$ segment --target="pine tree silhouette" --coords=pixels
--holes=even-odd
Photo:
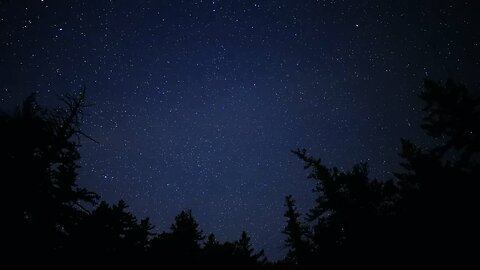
[[[255,253],[253,248],[250,242],[250,238],[245,231],[242,231],[239,241],[238,239],[234,244],[235,246],[235,255],[240,258],[240,264],[246,267],[255,267],[259,263],[265,263],[264,252],[265,251],[261,250],[257,253]]]
[[[300,215],[297,211],[293,197],[291,195],[286,196],[285,205],[287,209],[284,216],[287,220],[287,224],[283,232],[286,236],[285,243],[289,249],[287,255],[286,260],[294,266],[302,267],[310,258],[310,244],[307,239],[308,228],[303,222],[299,220]]]
[[[256,269],[310,269],[322,266],[339,266],[386,263],[390,266],[418,261],[441,261],[453,259],[458,263],[476,259],[473,246],[478,224],[476,217],[479,203],[475,185],[480,177],[480,99],[470,94],[464,86],[449,80],[444,84],[426,80],[421,97],[426,104],[422,126],[436,141],[433,148],[422,148],[405,139],[401,140],[402,171],[394,174],[395,178],[386,182],[370,178],[367,164],[356,164],[349,172],[326,166],[319,159],[308,155],[304,149],[292,151],[310,171],[309,178],[315,181],[317,198],[314,205],[306,215],[306,221],[301,221],[292,196],[287,196],[285,202],[287,223],[283,231],[286,236],[287,257],[275,264],[268,263],[263,251],[256,252],[247,233],[243,232],[237,241],[220,243],[211,233],[206,240],[190,210],[184,210],[177,215],[168,232],[153,235],[149,219],[137,220],[123,200],[111,205],[105,202],[95,205],[98,195],[76,185],[79,138],[86,135],[81,132],[80,127],[84,105],[84,93],[63,97],[65,107],[47,111],[38,105],[34,95],[27,98],[22,107],[12,114],[0,113],[0,153],[4,195],[4,239],[5,254],[28,259],[39,258],[56,263],[78,260],[102,262],[114,267],[131,263],[154,263],[165,268]]]
[[[1,137],[0,142],[2,171],[4,180],[5,200],[9,205],[6,210],[7,232],[5,242],[9,243],[9,250],[14,253],[22,253],[28,256],[43,256],[55,254],[64,247],[66,238],[71,230],[88,211],[84,208],[84,203],[94,203],[97,198],[96,194],[76,186],[76,179],[78,166],[76,162],[79,158],[77,136],[84,134],[79,130],[84,102],[83,90],[78,96],[68,95],[62,99],[66,107],[53,110],[46,110],[40,107],[35,100],[35,95],[29,96],[18,111],[13,114],[1,113],[0,120]]]
[[[153,227],[150,223],[148,218],[137,222],[137,218],[126,210],[128,207],[124,201],[120,200],[117,204],[109,205],[103,201],[93,210],[91,214],[85,217],[72,233],[70,239],[71,254],[75,255],[88,253],[97,260],[115,259],[122,261],[130,260],[130,258],[137,259],[143,255],[146,251]]]
[[[175,217],[175,221],[170,227],[171,232],[165,232],[152,239],[150,243],[150,252],[153,257],[157,256],[163,259],[165,264],[186,267],[192,267],[199,264],[201,251],[200,241],[204,239],[203,233],[193,216],[190,210],[184,210]]]
[[[429,135],[437,139],[437,145],[431,149],[422,149],[406,139],[401,140],[401,154],[404,171],[394,174],[395,179],[381,182],[369,178],[367,164],[357,164],[351,171],[341,172],[335,167],[329,168],[322,164],[321,160],[307,155],[304,149],[292,151],[305,163],[305,168],[311,170],[309,177],[317,183],[315,191],[318,195],[314,206],[307,215],[311,232],[308,238],[312,245],[313,260],[296,258],[299,263],[314,265],[327,265],[344,266],[350,262],[377,263],[401,259],[402,262],[427,261],[437,261],[448,258],[457,257],[455,249],[462,249],[460,262],[474,257],[465,249],[475,231],[476,223],[473,213],[478,211],[478,199],[474,192],[474,183],[480,179],[479,147],[480,99],[469,94],[465,87],[450,80],[444,85],[426,79],[423,91],[420,96],[426,104],[422,126]],[[287,219],[287,243],[293,252],[294,233],[299,231],[298,213],[294,210],[291,197],[287,197],[287,211],[284,215]],[[373,254],[377,255],[374,260],[369,260]],[[433,255],[427,256],[425,251]]]
[[[473,257],[471,253],[466,247],[475,233],[478,223],[472,214],[478,211],[478,197],[475,193],[475,184],[480,178],[480,165],[479,161],[480,145],[479,125],[480,119],[480,99],[471,95],[464,86],[449,80],[444,85],[427,79],[424,85],[424,90],[420,96],[426,104],[423,110],[425,114],[422,125],[429,135],[440,141],[436,146],[430,149],[423,149],[407,140],[402,140],[402,149],[400,154],[404,161],[402,165],[405,171],[396,174],[399,191],[399,199],[396,207],[398,230],[401,236],[399,245],[408,248],[410,257],[415,257],[426,249],[437,258],[450,258],[456,254]]]

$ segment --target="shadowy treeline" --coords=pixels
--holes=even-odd
[[[139,264],[154,263],[161,266],[190,267],[195,266],[222,268],[258,269],[267,266],[263,251],[255,252],[251,245],[249,236],[244,231],[238,240],[231,242],[219,243],[211,233],[207,239],[189,210],[183,211],[177,215],[169,231],[158,234],[152,233],[153,227],[148,218],[139,220],[127,210],[127,204],[121,200],[117,204],[110,205],[103,201],[98,204],[99,195],[76,186],[78,153],[80,136],[90,138],[79,130],[85,105],[83,91],[79,95],[62,98],[65,106],[54,110],[46,110],[39,106],[32,95],[26,99],[21,107],[13,114],[1,113],[0,118],[0,142],[3,186],[4,210],[7,214],[1,218],[5,227],[2,239],[3,249],[7,255],[25,259],[27,263],[32,259],[55,265],[59,264],[83,261],[119,265],[134,263]]]
[[[285,198],[287,225],[283,233],[287,236],[286,243],[289,249],[286,261],[299,269],[314,265],[332,265],[336,266],[378,264],[389,267],[407,264],[414,267],[419,262],[434,264],[454,260],[459,263],[474,259],[473,245],[479,207],[477,186],[480,179],[480,99],[469,94],[464,86],[449,80],[443,85],[426,79],[420,97],[425,103],[422,127],[434,139],[435,147],[428,149],[422,148],[405,139],[401,139],[402,172],[394,174],[395,178],[386,182],[369,178],[367,164],[357,164],[349,171],[343,172],[334,167],[330,168],[322,164],[321,160],[310,156],[302,149],[293,151],[305,164],[305,168],[311,171],[309,177],[317,183],[314,192],[318,194],[314,207],[306,214],[306,220],[300,219],[292,197]]]
[[[84,106],[84,94],[63,97],[65,107],[47,111],[36,103],[34,95],[30,96],[15,113],[0,113],[0,141],[3,188],[3,256],[15,256],[24,260],[72,266],[72,262],[96,262],[120,265],[126,263],[151,264],[166,268],[197,267],[232,269],[311,269],[323,266],[343,266],[387,263],[387,267],[417,261],[441,261],[455,258],[472,259],[473,251],[466,248],[476,243],[473,239],[477,225],[478,199],[475,182],[480,180],[479,152],[480,148],[480,99],[469,94],[465,87],[448,80],[444,85],[426,79],[421,97],[426,104],[422,126],[435,140],[435,147],[426,150],[406,140],[401,140],[402,172],[396,173],[394,179],[383,181],[369,178],[367,164],[359,164],[345,172],[327,166],[301,149],[293,151],[311,172],[309,177],[315,181],[317,198],[314,206],[304,217],[297,211],[293,196],[286,196],[286,225],[283,231],[288,255],[277,262],[268,262],[262,251],[255,252],[245,231],[237,241],[219,243],[213,234],[205,236],[189,210],[183,211],[176,216],[169,231],[158,234],[152,232],[153,227],[148,218],[139,220],[129,212],[124,200],[112,205],[99,201],[98,195],[76,185],[79,140],[82,136],[91,139],[80,131]]]

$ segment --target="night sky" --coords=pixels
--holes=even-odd
[[[303,212],[313,205],[312,183],[307,180],[303,165],[290,151],[298,147],[307,149],[326,163],[345,169],[360,161],[370,163],[372,176],[382,179],[392,178],[391,171],[398,170],[399,139],[403,136],[421,144],[429,143],[420,128],[421,102],[417,97],[426,76],[436,80],[452,77],[463,82],[470,88],[480,88],[480,1],[301,1],[132,1],[2,0],[0,4],[0,108],[10,110],[32,92],[38,92],[39,103],[49,106],[59,105],[57,95],[72,93],[85,86],[89,106],[82,127],[85,133],[98,140],[99,144],[82,139],[79,185],[97,192],[109,203],[124,198],[138,217],[149,216],[158,231],[166,230],[181,209],[190,208],[205,233],[214,232],[220,240],[236,240],[243,229],[249,231],[256,249],[264,248],[269,259],[283,257],[284,196],[292,194]]]

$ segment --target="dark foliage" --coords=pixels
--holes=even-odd
[[[150,223],[148,218],[137,222],[137,218],[125,210],[128,208],[124,201],[120,200],[117,204],[110,206],[103,201],[93,210],[91,214],[84,217],[75,228],[70,236],[68,250],[72,254],[89,254],[94,257],[113,257],[123,259],[131,257],[137,258],[146,252],[153,227]]]
[[[22,107],[12,115],[1,113],[0,118],[1,136],[0,140],[3,188],[3,197],[8,204],[6,208],[7,214],[5,220],[8,231],[6,242],[12,251],[52,254],[57,252],[64,247],[66,238],[71,231],[88,212],[82,204],[95,202],[97,195],[82,188],[76,187],[77,166],[76,162],[79,158],[77,137],[81,134],[79,128],[83,106],[83,93],[77,96],[64,98],[66,108],[61,110],[49,111],[44,110],[36,103],[34,94],[27,98]]]
[[[285,244],[288,248],[287,256],[285,260],[293,266],[301,268],[303,265],[308,263],[308,260],[311,256],[311,245],[308,240],[308,227],[300,219],[299,221],[300,215],[297,211],[293,197],[290,195],[286,197],[285,205],[287,209],[284,215],[287,220],[287,224],[283,232],[286,236]]]
[[[422,126],[430,136],[439,139],[436,146],[431,149],[423,149],[406,140],[401,140],[402,149],[400,155],[405,161],[401,164],[405,170],[395,174],[395,179],[382,182],[369,178],[366,164],[355,165],[351,171],[341,172],[336,168],[329,168],[322,164],[321,160],[307,155],[305,150],[300,149],[292,152],[305,162],[305,168],[311,170],[309,177],[317,182],[315,191],[318,195],[315,205],[306,216],[311,234],[303,234],[299,228],[302,223],[298,220],[299,214],[294,210],[292,198],[287,196],[287,224],[285,232],[290,253],[296,254],[290,264],[294,266],[302,263],[309,266],[320,265],[378,264],[385,262],[396,265],[406,263],[433,261],[437,262],[461,258],[457,262],[472,258],[467,248],[474,234],[475,222],[474,213],[478,212],[478,204],[474,191],[475,182],[480,179],[479,154],[480,100],[470,95],[463,86],[448,80],[444,86],[430,80],[425,80],[424,90],[420,96],[426,104],[424,109],[425,115]],[[303,237],[307,237],[309,248],[302,252],[294,243]]]
[[[469,94],[465,87],[450,80],[444,85],[426,79],[421,97],[426,103],[422,126],[436,141],[432,149],[424,149],[407,140],[401,139],[402,171],[395,174],[395,178],[387,181],[378,181],[369,177],[367,164],[357,164],[349,172],[325,166],[320,159],[309,156],[303,148],[293,151],[304,163],[316,185],[314,192],[318,195],[314,205],[302,220],[291,195],[285,199],[285,244],[288,251],[286,258],[275,263],[268,263],[262,251],[254,251],[247,233],[243,232],[237,241],[220,243],[212,233],[206,238],[189,209],[177,214],[168,232],[154,234],[148,218],[139,220],[127,210],[127,204],[121,200],[116,204],[96,203],[98,195],[76,186],[79,138],[83,136],[92,139],[79,130],[85,98],[82,91],[79,95],[64,97],[65,109],[45,110],[36,103],[34,94],[27,98],[22,107],[12,114],[2,113],[0,117],[0,139],[4,208],[2,243],[6,254],[28,259],[40,258],[52,264],[83,262],[105,263],[111,266],[123,266],[127,263],[158,265],[165,268],[248,269],[310,269],[322,267],[374,264],[388,266],[433,261],[438,262],[455,259],[457,263],[473,259],[474,236],[478,224],[475,217],[478,210],[475,185],[480,177],[479,153],[480,147],[480,99]]]
[[[200,241],[204,239],[203,232],[199,230],[198,225],[191,213],[191,211],[183,211],[175,217],[175,222],[170,226],[171,232],[164,232],[157,236],[151,240],[150,253],[151,256],[162,256],[165,264],[170,265],[180,265],[184,267],[191,267],[199,264],[200,254],[201,249],[200,245]]]
[[[204,236],[190,210],[183,211],[176,216],[169,232],[164,232],[157,235],[152,232],[153,227],[148,218],[138,221],[136,217],[127,211],[127,204],[121,200],[116,204],[110,205],[103,201],[96,206],[98,195],[76,186],[79,153],[78,149],[80,136],[93,140],[80,130],[84,105],[83,90],[79,95],[62,97],[65,107],[52,110],[43,109],[37,104],[34,94],[27,98],[22,107],[12,114],[0,113],[0,141],[4,205],[8,205],[5,209],[3,246],[6,254],[16,258],[27,258],[16,262],[29,264],[33,262],[58,266],[73,266],[72,262],[83,264],[95,263],[107,266],[124,266],[128,264],[144,265],[153,263],[168,267],[213,267],[258,269],[265,265],[263,251],[255,254],[245,231],[238,241],[221,243],[217,242],[212,234],[204,245]]]
[[[250,242],[250,238],[244,230],[239,239],[233,242],[228,242],[220,243],[216,240],[214,235],[210,234],[204,246],[202,255],[203,255],[202,263],[204,267],[216,269],[234,268],[235,269],[261,269],[267,267],[266,259],[262,250],[256,253],[252,247]]]

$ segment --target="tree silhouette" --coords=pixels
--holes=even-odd
[[[446,139],[443,145],[434,148],[432,152],[438,155],[442,155],[452,148],[460,153],[459,162],[467,162],[472,156],[480,151],[480,124],[480,99],[469,94],[464,85],[458,84],[449,78],[444,86],[439,83],[427,79],[424,83],[424,90],[419,97],[427,104],[424,109],[425,115],[423,119],[422,127],[427,131],[429,135],[435,138],[442,138]]]
[[[285,216],[287,220],[287,224],[283,232],[286,236],[285,243],[287,248],[289,248],[286,259],[290,263],[300,267],[309,260],[310,254],[310,245],[307,239],[308,227],[299,220],[300,215],[297,211],[293,197],[291,195],[286,196],[285,205],[287,209],[284,216]]]
[[[233,268],[233,263],[232,259],[235,252],[235,245],[229,242],[221,243],[218,241],[212,232],[207,238],[207,240],[204,245],[201,266],[212,269],[220,269]]]
[[[239,257],[242,265],[246,267],[255,267],[259,263],[265,262],[264,253],[263,249],[256,253],[255,253],[253,248],[250,242],[250,238],[245,231],[242,231],[239,241],[238,239],[234,244],[235,246],[235,255]]]
[[[219,243],[212,234],[202,248],[204,236],[190,210],[183,211],[177,215],[169,231],[155,235],[151,232],[153,228],[148,218],[138,221],[136,217],[127,210],[127,205],[123,200],[111,205],[103,201],[90,211],[85,203],[95,204],[99,196],[76,185],[79,154],[78,150],[80,137],[85,136],[92,139],[79,130],[84,106],[84,91],[77,95],[66,95],[62,100],[66,107],[48,110],[42,108],[37,104],[34,94],[28,97],[21,108],[12,114],[0,113],[1,141],[1,155],[5,205],[9,205],[5,210],[4,246],[8,255],[41,258],[48,264],[59,265],[64,262],[81,259],[112,266],[121,265],[125,263],[142,263],[155,262],[161,265],[178,267],[219,266],[230,268],[241,266],[255,268],[264,264],[263,251],[255,253],[245,232],[238,241]]]
[[[310,239],[313,245],[312,255],[303,258],[298,264],[308,265],[314,263],[311,258],[322,258],[324,264],[339,264],[342,257],[359,258],[364,257],[365,245],[369,246],[369,252],[378,252],[382,250],[376,250],[383,238],[378,234],[382,230],[380,225],[387,221],[382,219],[383,210],[392,199],[385,191],[387,186],[392,186],[391,182],[380,182],[368,178],[368,168],[366,164],[355,165],[351,171],[341,172],[335,167],[329,168],[322,164],[321,160],[307,155],[305,150],[297,150],[292,152],[305,162],[305,169],[312,168],[309,177],[317,183],[314,192],[318,193],[314,206],[307,215],[307,219],[312,225]],[[284,216],[292,216],[288,208]],[[288,221],[293,220],[289,217]]]
[[[94,209],[91,214],[85,217],[72,233],[70,243],[75,255],[87,252],[98,259],[113,258],[123,260],[130,257],[137,258],[144,254],[148,245],[149,238],[152,234],[150,231],[154,228],[150,223],[148,218],[142,220],[138,223],[135,216],[128,212],[126,203],[121,199],[117,204],[109,205],[103,201]]]
[[[449,80],[444,85],[427,79],[424,85],[424,90],[420,96],[425,102],[424,115],[422,126],[430,136],[440,140],[438,144],[431,149],[423,149],[406,140],[402,140],[402,147],[401,156],[405,161],[401,164],[406,171],[396,174],[399,193],[399,199],[397,206],[398,223],[402,225],[398,230],[401,236],[401,245],[406,246],[410,243],[417,243],[409,249],[414,253],[427,249],[437,256],[444,257],[452,257],[454,247],[460,248],[464,246],[475,233],[476,222],[473,213],[478,212],[478,201],[475,191],[475,184],[480,178],[479,154],[480,150],[479,124],[480,116],[480,99],[469,94],[464,86]]]
[[[221,243],[216,240],[214,235],[210,234],[203,248],[203,254],[202,267],[205,267],[215,269],[264,269],[267,265],[263,250],[255,252],[250,242],[250,238],[244,230],[239,239],[233,242],[227,242]]]
[[[285,198],[285,244],[288,249],[287,257],[275,264],[268,263],[262,250],[256,253],[247,234],[244,230],[238,240],[220,243],[211,233],[206,240],[190,210],[181,211],[175,218],[169,231],[154,235],[148,218],[139,220],[131,213],[123,200],[111,205],[103,201],[94,208],[98,195],[76,186],[79,137],[86,136],[80,129],[84,99],[83,91],[78,95],[68,95],[63,98],[64,108],[49,110],[41,108],[32,95],[26,99],[22,107],[12,114],[0,113],[0,144],[4,197],[4,246],[7,254],[21,255],[26,258],[41,257],[53,262],[80,258],[116,266],[126,263],[154,263],[165,268],[258,269],[309,269],[320,266],[344,266],[363,263],[412,263],[416,260],[438,260],[456,258],[460,262],[475,259],[473,252],[465,249],[473,244],[478,225],[476,218],[479,204],[475,186],[480,176],[480,99],[470,94],[464,86],[448,80],[444,85],[427,79],[420,95],[425,104],[422,126],[435,140],[435,145],[429,149],[420,147],[405,139],[401,140],[402,171],[394,174],[395,179],[380,181],[369,178],[368,165],[360,163],[347,172],[324,165],[320,159],[308,155],[303,148],[292,151],[310,171],[309,177],[316,183],[314,191],[317,195],[314,206],[306,214],[306,221],[301,221],[292,195]],[[455,250],[463,251],[460,260]]]
[[[191,210],[185,210],[178,214],[175,218],[175,222],[171,226],[171,233],[173,237],[174,237],[184,244],[184,246],[187,246],[192,249],[196,249],[200,248],[200,241],[204,239],[203,232],[199,228],[198,224],[192,215]]]
[[[199,228],[198,224],[192,215],[191,210],[184,210],[175,217],[175,221],[170,227],[171,232],[165,232],[152,239],[150,245],[151,246],[150,251],[152,256],[158,256],[163,258],[165,264],[170,265],[178,265],[184,267],[192,267],[199,264],[200,248],[200,241],[204,239],[203,233]]]
[[[343,172],[334,167],[329,168],[322,164],[321,160],[307,155],[305,150],[300,149],[292,152],[305,163],[305,168],[311,170],[309,177],[317,183],[315,191],[318,195],[314,206],[307,215],[312,232],[307,239],[312,242],[312,256],[306,258],[296,257],[297,263],[312,264],[326,264],[343,265],[345,261],[366,261],[375,253],[376,262],[401,258],[405,262],[411,262],[417,259],[428,260],[424,250],[430,251],[436,258],[450,258],[454,253],[453,249],[465,246],[475,231],[475,222],[472,214],[478,211],[478,201],[474,192],[474,183],[480,179],[479,156],[480,99],[470,95],[464,86],[449,80],[444,85],[426,79],[423,91],[420,96],[426,104],[422,126],[429,135],[437,139],[436,144],[432,149],[423,149],[406,140],[401,140],[402,149],[400,155],[405,160],[402,164],[404,171],[395,174],[396,179],[381,182],[368,177],[368,167],[364,164],[355,165],[351,171]],[[291,197],[287,197],[285,216],[287,220],[286,235],[291,257],[295,241],[301,242],[300,225]]]
[[[62,99],[66,107],[53,110],[45,110],[38,105],[34,95],[29,96],[24,102],[22,107],[13,114],[1,113],[0,118],[1,136],[0,141],[3,182],[5,192],[4,199],[10,203],[6,210],[9,230],[7,241],[12,252],[25,252],[31,254],[43,254],[52,253],[62,249],[65,239],[70,231],[87,212],[82,203],[95,203],[97,195],[82,188],[77,187],[76,180],[78,166],[76,162],[79,158],[77,137],[82,134],[80,128],[84,98],[83,92],[76,96],[68,95]]]

